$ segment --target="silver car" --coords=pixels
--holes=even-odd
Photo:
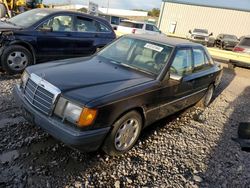
[[[245,53],[250,54],[250,35],[242,37],[238,45],[237,44],[233,50],[235,52]]]

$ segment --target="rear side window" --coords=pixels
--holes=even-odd
[[[193,49],[194,63],[194,69],[196,72],[200,70],[203,70],[209,67],[210,67],[210,62],[204,51],[205,50],[199,49]]]
[[[88,18],[78,17],[77,16],[76,23],[75,27],[77,32],[97,32],[98,30],[97,25],[94,20]]]
[[[154,29],[152,25],[146,24],[146,30],[153,31],[154,31]]]
[[[239,46],[240,45],[245,46],[250,46],[250,38],[243,38],[240,42]]]
[[[133,28],[142,29],[143,28],[143,24],[130,22],[123,21],[119,24],[122,26]]]
[[[96,24],[98,27],[99,32],[111,32],[111,31],[108,27],[103,24],[99,22],[96,22]]]

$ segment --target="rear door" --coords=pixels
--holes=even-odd
[[[215,68],[212,61],[208,56],[203,47],[196,47],[192,49],[193,55],[193,63],[194,61],[193,68],[193,76],[192,74],[194,81],[194,91],[197,92],[199,91],[206,90],[211,83],[212,83],[216,76],[214,72],[215,72]],[[202,92],[204,93],[206,91]]]
[[[99,48],[103,47],[107,44],[114,40],[114,37],[112,33],[112,30],[107,26],[105,24],[91,18],[82,16],[76,16],[75,19],[75,25],[74,23],[75,30],[72,34],[72,38],[76,39],[75,40],[74,46],[75,44],[74,55],[79,56],[89,55],[94,53],[98,47]]]
[[[37,53],[38,59],[57,59],[70,57],[72,56],[72,52],[74,48],[74,40],[71,36],[72,33],[74,29],[73,26],[73,21],[74,17],[72,15],[68,15],[62,14],[64,15],[57,15],[52,17],[46,21],[40,26],[39,26],[35,32],[36,32],[37,36],[37,49],[38,49]],[[47,28],[52,28],[52,31],[45,31],[41,29],[46,27]]]

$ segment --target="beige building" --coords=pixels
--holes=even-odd
[[[209,33],[212,31],[215,37],[221,33],[229,34],[233,34],[239,37],[246,35],[250,35],[250,2],[248,7],[240,8],[242,7],[234,7],[216,5],[216,6],[211,5],[207,4],[198,3],[199,1],[172,0],[171,0],[162,0],[161,11],[158,23],[159,28],[165,33],[174,33],[178,35],[188,35],[188,31],[195,28],[204,29],[208,29]],[[219,5],[220,0],[218,0]],[[237,1],[234,2],[237,4]]]

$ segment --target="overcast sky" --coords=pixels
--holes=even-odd
[[[131,9],[143,9],[150,10],[153,8],[160,8],[160,7],[162,0],[90,0],[91,1],[95,3],[99,4],[100,7],[107,7],[109,1],[109,6],[110,8]],[[180,1],[184,1],[188,2],[199,3],[209,5],[231,7],[241,9],[243,9],[250,10],[250,0],[178,0]],[[44,3],[65,3],[82,4],[87,5],[89,1],[89,0],[44,0]]]

